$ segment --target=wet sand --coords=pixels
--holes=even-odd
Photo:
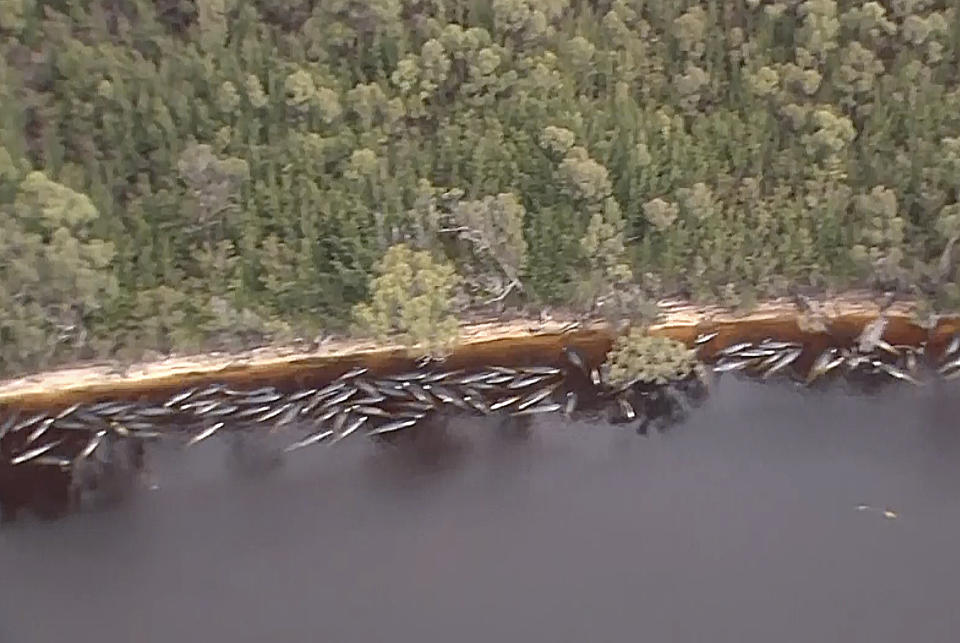
[[[960,433],[956,429],[960,387],[946,382],[918,390],[894,385],[872,398],[845,392],[842,384],[814,392],[783,384],[748,383],[724,375],[713,395],[683,424],[646,439],[621,426],[541,418],[526,432],[500,427],[492,420],[458,418],[405,448],[377,445],[361,439],[292,454],[279,469],[241,467],[227,435],[189,451],[152,449],[147,456],[156,491],[143,484],[119,505],[50,522],[25,520],[0,528],[0,642],[119,641],[388,641],[398,642],[511,640],[562,642],[642,640],[692,642],[955,641],[960,627],[955,595],[960,569]],[[881,515],[886,506],[899,514],[894,520]],[[857,511],[862,502],[878,510]]]

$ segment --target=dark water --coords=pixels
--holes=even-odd
[[[0,530],[0,643],[135,641],[139,642],[386,641],[398,642],[583,641],[894,641],[955,642],[960,636],[960,403],[956,387],[891,388],[874,397],[798,390],[790,385],[764,385],[727,378],[687,423],[645,439],[620,426],[538,420],[526,434],[477,419],[453,419],[444,434],[432,434],[407,447],[379,447],[361,439],[293,453],[280,469],[260,472],[238,467],[227,440],[212,440],[189,452],[156,450],[148,458],[157,490],[143,484],[121,505],[52,522],[20,521]],[[894,520],[882,516],[886,506],[899,514]],[[857,511],[862,502],[879,510]]]

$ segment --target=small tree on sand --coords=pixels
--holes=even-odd
[[[649,384],[663,384],[689,376],[697,366],[695,351],[689,349],[682,343],[669,338],[648,335],[642,328],[634,327],[628,334],[618,337],[604,365],[607,382],[616,385],[621,385],[633,381],[637,381]]]
[[[438,355],[451,350],[458,336],[458,321],[451,313],[453,289],[459,280],[454,268],[448,263],[435,261],[428,251],[413,251],[406,243],[390,247],[376,267],[376,274],[371,283],[371,301],[355,306],[354,313],[358,330],[373,335],[382,342],[394,338],[413,351],[423,354]]]

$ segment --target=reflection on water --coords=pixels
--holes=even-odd
[[[838,386],[814,391],[788,383],[765,385],[723,376],[710,397],[675,430],[641,437],[625,426],[541,416],[520,424],[461,416],[430,422],[400,441],[357,441],[291,453],[276,466],[244,466],[245,452],[271,453],[272,444],[231,443],[229,435],[217,436],[189,451],[162,444],[148,447],[144,479],[123,502],[53,522],[23,520],[0,529],[0,641],[312,641],[619,641],[637,638],[659,641],[955,641],[960,625],[955,596],[960,560],[955,553],[960,531],[960,445],[953,421],[960,409],[955,383],[941,382],[921,389],[894,385],[869,398]],[[896,511],[897,519],[855,509],[860,503]]]

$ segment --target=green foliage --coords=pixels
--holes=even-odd
[[[32,172],[21,182],[13,205],[0,207],[0,319],[0,368],[10,369],[34,363],[46,363],[64,350],[63,343],[73,343],[77,348],[84,343],[89,320],[116,291],[116,280],[109,268],[115,252],[112,243],[91,236],[91,225],[99,214],[89,198],[51,180],[40,172]]]
[[[25,0],[0,0],[0,30],[6,30],[14,33],[18,33],[22,31],[25,25],[24,16]]]
[[[697,363],[694,351],[689,349],[682,343],[669,338],[649,335],[640,327],[632,327],[630,332],[617,338],[604,364],[606,379],[614,387],[636,380],[651,384],[663,384],[684,378],[692,374]]]
[[[390,247],[403,242],[455,267],[463,287],[453,311],[498,300],[507,292],[528,302],[630,309],[663,295],[688,292],[696,299],[736,303],[785,294],[797,285],[817,288],[874,287],[920,291],[936,302],[960,302],[960,74],[960,14],[954,2],[882,0],[714,1],[400,0],[303,2],[203,0],[193,3],[46,3],[0,0],[0,233],[5,374],[101,353],[183,350],[210,345],[242,345],[350,323],[353,305],[368,300],[374,267]]]
[[[415,251],[404,243],[390,247],[376,267],[376,274],[371,283],[371,302],[355,305],[354,312],[360,332],[372,334],[382,341],[394,338],[412,351],[417,351],[421,354],[442,354],[452,348],[457,339],[458,323],[452,312],[452,291],[458,280],[453,267],[447,263],[435,261],[427,251]]]
[[[624,223],[620,208],[616,200],[608,196],[603,203],[602,210],[594,212],[591,216],[585,235],[581,240],[581,246],[586,265],[578,277],[580,302],[589,301],[592,305],[596,303],[598,298],[607,297],[633,281],[633,275],[626,253],[624,238]]]

